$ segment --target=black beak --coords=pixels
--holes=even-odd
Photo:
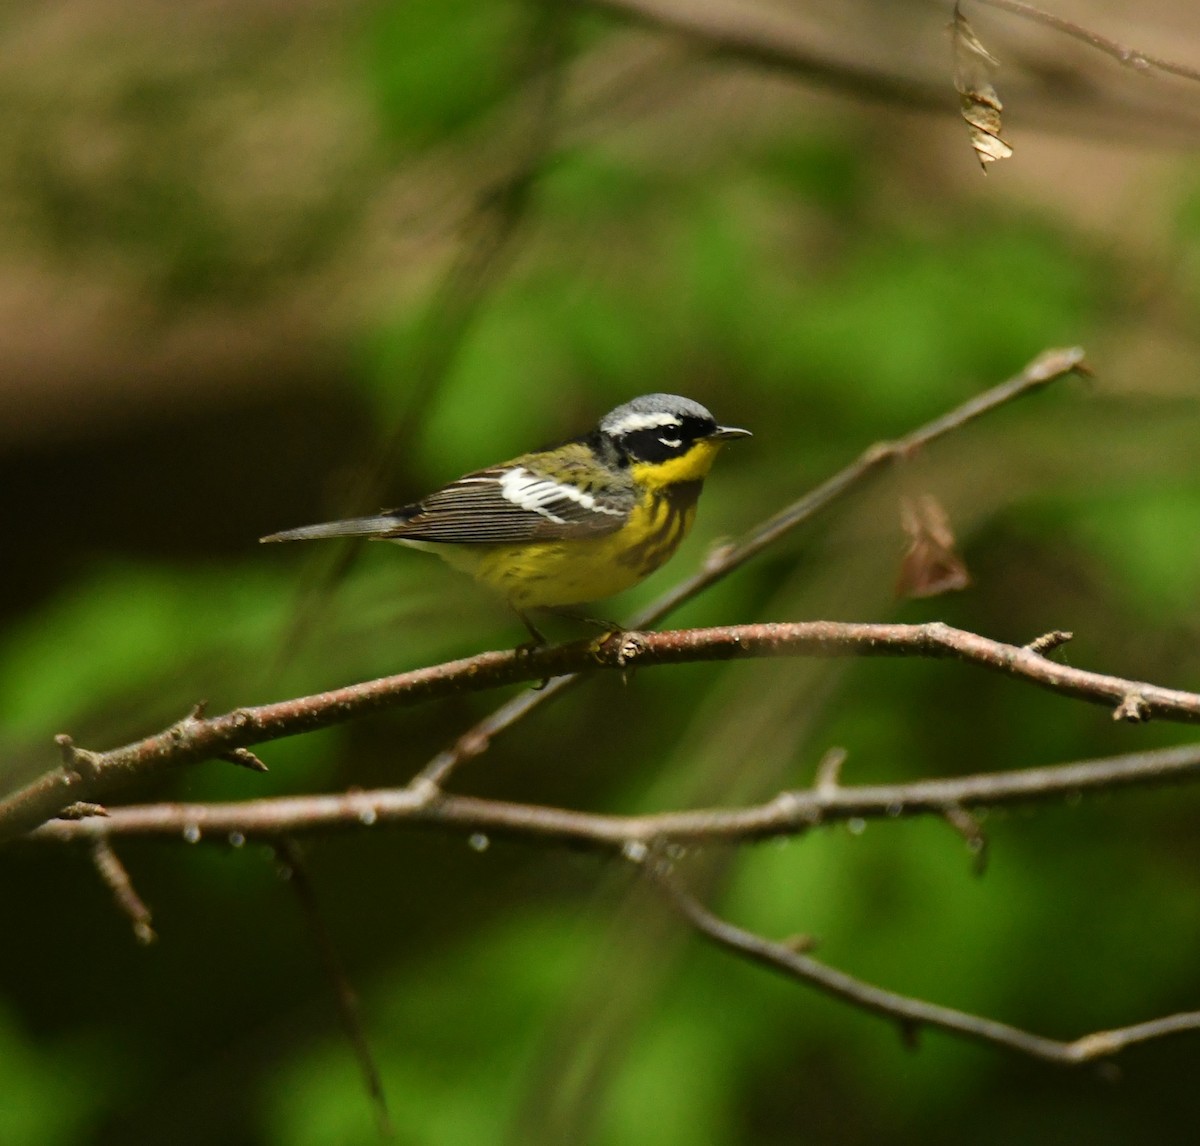
[[[745,429],[733,427],[718,426],[712,436],[714,438],[718,440],[727,440],[752,436],[751,432]]]

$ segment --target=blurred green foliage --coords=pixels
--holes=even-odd
[[[37,1142],[52,1146],[79,1141],[90,1120],[103,1108],[105,1092],[117,1091],[121,1072],[120,1057],[93,1040],[75,1038],[72,1043],[59,1043],[52,1048],[31,1046],[20,1024],[11,1014],[0,1015],[0,1062],[5,1065],[5,1101],[0,1106],[0,1140],[13,1143]]]
[[[541,159],[516,256],[486,295],[389,480],[403,496],[578,429],[630,394],[656,389],[692,394],[757,437],[720,461],[674,574],[694,568],[708,545],[766,517],[881,437],[896,436],[1012,372],[1045,346],[1084,342],[1101,372],[1146,316],[1128,290],[1127,257],[1053,212],[905,180],[862,112],[827,119],[786,115],[710,138],[693,107],[694,155],[655,121],[561,144]],[[636,896],[610,862],[507,844],[377,830],[309,846],[319,893],[357,989],[401,1142],[442,1146],[523,1140],[650,1144],[1063,1141],[1056,1126],[1083,1125],[1092,1144],[1182,1140],[1197,1040],[1130,1053],[1123,1086],[1073,1078],[929,1033],[914,1055],[887,1025],[697,944]],[[377,1142],[371,1110],[307,938],[262,848],[121,847],[159,922],[159,946],[136,950],[81,857],[13,849],[6,1007],[0,1010],[0,1142]],[[1017,642],[1056,626],[1079,630],[1070,660],[1185,688],[1200,685],[1195,396],[1165,401],[1132,376],[1107,389],[1066,382],[917,459],[686,608],[681,620],[938,618]],[[1063,1037],[1195,1005],[1197,797],[1186,788],[987,817],[992,864],[977,880],[962,842],[937,820],[821,830],[801,839],[681,860],[729,917],[772,936],[810,932],[830,962],[883,985]],[[237,555],[86,554],[0,638],[0,705],[8,785],[53,763],[49,737],[64,730],[97,747],[153,731],[206,697],[215,710],[349,682],[513,641],[505,615],[424,557],[370,545],[331,599],[309,593],[327,557],[252,545],[255,535],[294,522],[249,520],[237,490],[190,514],[228,514]],[[615,812],[762,797],[805,783],[830,743],[848,747],[847,782],[965,773],[1108,754],[1184,738],[1180,730],[1114,727],[1107,714],[958,666],[887,661],[850,665],[699,666],[595,682],[500,741],[455,782],[480,794]],[[348,165],[383,180],[447,163],[473,203],[495,189],[470,161],[485,149],[518,152],[536,125],[512,109],[540,12],[533,4],[380,0],[339,31],[335,59],[372,121],[379,153]],[[290,274],[339,274],[325,263],[371,196],[351,180],[277,230],[271,274],[253,278],[252,221],[230,231],[176,161],[149,148],[133,153],[104,210],[45,165],[26,171],[55,240],[78,251],[82,224],[133,259],[147,233],[177,252],[153,289],[178,300],[183,279],[229,300],[249,281],[268,293]],[[205,764],[149,795],[198,800],[401,783],[497,699],[470,697],[264,748],[268,778]],[[433,242],[401,298],[365,315],[344,338],[348,402],[361,404],[385,436],[409,395],[415,354],[434,322],[446,249]],[[977,585],[957,599],[895,604],[890,596],[902,545],[894,499],[899,488],[934,489],[950,508]],[[621,29],[593,19],[571,30],[572,52],[619,50]],[[1184,178],[1168,224],[1195,245],[1196,192]],[[611,608],[620,613],[669,584],[670,570]],[[1165,320],[1195,325],[1194,288]],[[202,70],[179,99],[189,109],[213,79]],[[192,138],[154,97],[178,150]],[[279,651],[297,610],[308,618],[286,657]],[[1191,255],[1161,273],[1195,279]],[[166,528],[147,511],[143,534]]]
[[[409,3],[382,3],[374,6],[363,32],[364,75],[383,129],[401,148],[437,142],[466,127],[495,107],[511,90],[513,57],[522,49],[526,5],[504,0],[482,6],[472,0],[415,0]]]

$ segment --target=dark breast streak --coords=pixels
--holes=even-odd
[[[619,564],[635,569],[640,576],[645,576],[654,571],[670,558],[688,531],[703,482],[697,480],[673,484],[650,494],[647,503],[635,510],[635,516],[644,514],[649,518],[648,531],[643,539],[620,554],[616,559]]]

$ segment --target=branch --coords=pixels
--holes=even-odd
[[[609,12],[627,22],[660,30],[683,40],[715,58],[726,59],[781,73],[847,96],[925,112],[957,114],[960,106],[950,82],[924,79],[873,66],[814,47],[796,21],[763,7],[742,3],[686,4],[673,0],[590,0],[590,7]],[[1181,109],[1150,106],[1120,100],[1092,85],[1066,84],[1051,76],[1023,94],[1039,95],[1036,101],[1026,99],[1027,113],[1050,127],[1065,107],[1076,126],[1082,109],[1101,119],[1108,140],[1119,130],[1131,141],[1145,142],[1150,132],[1178,128],[1191,140],[1198,124]],[[1073,37],[1140,71],[1156,70],[1190,79],[1197,78],[1196,70],[1125,46],[1018,0],[980,0]]]
[[[774,942],[733,925],[710,912],[654,859],[642,868],[672,906],[697,932],[718,946],[883,1017],[897,1021],[906,1039],[914,1037],[921,1027],[930,1026],[973,1040],[1019,1052],[1047,1062],[1072,1066],[1110,1057],[1133,1044],[1200,1029],[1200,1012],[1179,1013],[1127,1027],[1092,1033],[1069,1042],[1056,1041],[1003,1023],[888,991],[829,967],[788,944]]]
[[[92,843],[92,859],[98,873],[112,894],[116,905],[131,923],[135,938],[144,945],[154,942],[156,937],[152,924],[152,914],[133,886],[130,876],[106,838],[98,837]]]
[[[806,44],[794,21],[769,11],[748,9],[745,5],[682,4],[651,0],[591,0],[590,7],[610,12],[624,20],[670,32],[711,53],[815,82],[840,93],[922,111],[955,111],[956,99],[947,84],[888,74],[850,59],[836,59]]]
[[[531,650],[495,651],[318,694],[207,717],[199,709],[161,733],[103,753],[79,749],[65,736],[59,738],[65,763],[0,802],[0,841],[22,833],[79,801],[96,801],[130,782],[176,766],[222,756],[248,746],[342,723],[364,713],[406,706],[441,697],[578,672],[779,656],[870,656],[956,658],[1061,694],[1111,708],[1114,718],[1137,723],[1156,717],[1182,722],[1200,722],[1200,695],[1079,669],[1048,660],[1031,648],[1012,646],[935,622],[922,625],[816,622],[759,624],[661,632],[619,633],[598,642],[578,642]],[[420,773],[411,787],[429,800],[439,791]]]
[[[892,819],[925,814],[944,816],[947,810],[1004,806],[1059,799],[1066,795],[1188,780],[1200,775],[1200,744],[1045,767],[890,785],[842,786],[828,775],[811,789],[784,792],[764,804],[736,809],[707,809],[626,816],[598,814],[446,794],[428,798],[413,787],[206,804],[163,803],[114,808],[104,817],[48,821],[27,837],[31,841],[59,843],[126,836],[218,842],[361,829],[382,825],[407,825],[509,837],[534,842],[637,855],[659,840],[685,844],[734,844],[803,833],[819,825],[854,819]]]
[[[1049,27],[1110,56],[1117,61],[1138,71],[1158,71],[1191,80],[1200,80],[1200,69],[1158,57],[1100,35],[1078,24],[1019,0],[978,0],[982,4],[1003,10]]]
[[[655,624],[884,469],[999,408],[1067,376],[1089,373],[1081,347],[1046,350],[1026,365],[1020,373],[894,441],[879,442],[867,448],[859,458],[808,493],[753,528],[738,543],[713,553],[698,572],[677,584],[626,622],[629,629],[641,629]],[[554,679],[541,691],[519,695],[499,707],[424,766],[419,779],[434,787],[441,787],[462,762],[485,751],[493,737],[511,727],[534,710],[580,682],[579,676]]]

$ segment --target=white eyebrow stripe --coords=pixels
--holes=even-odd
[[[648,429],[666,426],[680,426],[681,422],[678,416],[667,412],[656,413],[630,413],[618,421],[604,427],[607,432],[611,434],[620,435],[642,429]]]
[[[623,512],[599,504],[593,496],[585,491],[572,486],[534,475],[522,467],[516,467],[503,474],[499,481],[501,492],[506,499],[523,509],[535,512],[559,524],[565,524],[566,520],[551,512],[547,506],[563,499],[575,502],[588,510],[615,516],[623,516]]]

